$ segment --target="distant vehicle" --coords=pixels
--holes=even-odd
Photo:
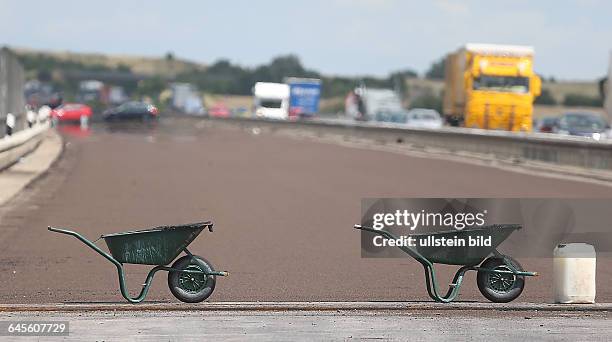
[[[401,124],[405,124],[407,119],[407,111],[403,110],[397,111],[381,110],[376,112],[374,116],[374,120],[378,122],[384,122]]]
[[[558,118],[556,117],[545,117],[541,119],[537,121],[536,121],[534,129],[536,132],[547,133],[552,133],[555,129],[558,123]]]
[[[290,87],[286,84],[278,83],[258,82],[253,86],[254,106],[254,113],[256,117],[261,118],[280,119],[285,120],[289,118],[289,109]]]
[[[208,109],[208,115],[211,117],[217,117],[226,118],[231,116],[231,112],[227,106],[225,104],[221,103],[217,103]]]
[[[376,89],[359,87],[347,95],[345,102],[345,113],[356,120],[365,121],[375,121],[382,117],[385,122],[384,116],[390,115],[384,113],[400,113],[404,111],[399,96],[393,90],[387,89]]]
[[[66,103],[56,108],[51,111],[51,117],[53,121],[69,121],[80,122],[89,120],[92,115],[92,109],[88,105],[76,103]]]
[[[574,112],[572,113],[565,113],[559,118],[558,123],[553,132],[560,134],[579,136],[587,137],[599,140],[607,138],[607,132],[610,128],[610,125],[598,114],[586,112]]]
[[[104,102],[105,92],[105,87],[104,83],[98,80],[85,80],[80,82],[77,94],[77,100],[84,102],[88,102],[97,101]]]
[[[532,131],[533,100],[541,93],[541,81],[534,71],[533,66],[534,48],[527,46],[495,45],[490,44],[468,44],[446,57],[445,68],[444,113],[448,122],[453,125],[460,125],[471,128],[476,128],[515,131]]]
[[[62,97],[61,93],[55,93],[51,95],[50,96],[43,104],[44,105],[48,106],[53,109],[54,109],[62,105],[63,101],[63,97]]]
[[[287,77],[284,82],[289,86],[290,93],[289,100],[289,118],[306,118],[315,116],[318,112],[321,92],[321,79]]]
[[[142,102],[132,101],[123,104],[117,107],[112,108],[104,112],[103,115],[104,120],[129,119],[141,119],[145,120],[158,118],[159,112],[157,108],[153,105]]]
[[[206,115],[206,110],[203,104],[202,98],[194,85],[187,83],[172,83],[170,86],[172,93],[171,103],[174,108],[187,114],[194,115]]]
[[[437,111],[432,109],[414,108],[409,111],[406,115],[406,126],[414,128],[419,128],[438,129],[443,126],[443,120],[441,116]]]
[[[245,107],[239,107],[237,108],[233,108],[232,111],[232,116],[237,117],[248,117],[250,114],[249,110]]]
[[[125,102],[129,99],[126,94],[124,88],[120,86],[108,86],[107,88],[106,86],[106,91],[107,95],[106,96],[108,104],[117,105],[121,104]]]
[[[184,113],[189,115],[202,116],[206,115],[206,110],[204,106],[201,98],[197,96],[193,96],[186,99],[183,109]]]

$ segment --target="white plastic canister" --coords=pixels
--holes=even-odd
[[[565,303],[569,304],[578,303],[595,303],[596,287],[596,253],[593,246],[585,243],[571,243],[569,244],[559,244],[554,250],[553,270],[554,278],[554,299],[556,303]]]

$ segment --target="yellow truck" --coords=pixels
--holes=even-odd
[[[541,80],[535,73],[533,69],[533,58],[534,52],[532,47],[488,44],[467,44],[457,51],[448,55],[445,64],[445,85],[443,109],[448,122],[452,125],[476,128],[517,131],[532,131],[533,100],[541,93]]]

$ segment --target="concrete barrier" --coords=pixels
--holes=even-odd
[[[432,148],[444,150],[453,153],[466,152],[471,154],[485,156],[491,159],[509,160],[518,163],[525,161],[535,161],[553,165],[575,167],[592,170],[612,171],[612,140],[600,141],[579,137],[540,133],[523,133],[462,128],[446,127],[438,130],[407,128],[392,124],[355,122],[335,120],[280,121],[245,118],[233,118],[231,119],[212,119],[247,126],[258,126],[273,129],[289,129],[310,130],[321,134],[329,133],[374,141],[383,144],[400,144],[409,145],[413,148]]]
[[[0,138],[0,171],[10,166],[16,162],[22,157],[36,148],[42,138],[42,133],[50,127],[49,123],[43,123],[17,132],[9,137]]]

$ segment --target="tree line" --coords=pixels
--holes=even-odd
[[[226,59],[221,59],[205,68],[191,70],[178,74],[173,77],[164,77],[160,75],[149,76],[139,80],[127,79],[113,81],[112,84],[122,86],[130,93],[137,95],[155,96],[166,87],[169,82],[186,82],[193,83],[201,91],[214,94],[249,95],[255,82],[283,82],[285,77],[320,78],[324,87],[322,96],[327,98],[346,95],[349,91],[361,84],[365,84],[370,87],[393,88],[401,92],[405,90],[404,78],[409,77],[417,77],[417,73],[409,69],[391,73],[386,77],[365,76],[361,77],[337,76],[326,76],[314,70],[304,67],[299,58],[294,54],[275,57],[269,63],[253,67],[246,67],[233,63]],[[74,80],[66,79],[53,79],[52,75],[56,70],[64,72],[72,71],[133,74],[131,67],[124,65],[120,65],[115,68],[99,64],[89,64],[61,59],[41,53],[35,54],[21,54],[20,58],[28,75],[41,81],[53,83],[57,88],[66,91],[74,91],[76,85]],[[173,54],[167,53],[164,59],[174,59]]]
[[[268,63],[253,67],[245,67],[234,63],[226,59],[221,59],[205,68],[189,70],[171,77],[157,75],[153,76],[128,78],[113,81],[113,85],[121,85],[130,95],[157,97],[161,91],[167,88],[169,82],[187,82],[196,85],[200,91],[213,94],[250,95],[255,82],[283,82],[285,77],[318,78],[322,80],[322,97],[329,98],[343,96],[356,87],[363,84],[373,88],[385,88],[394,89],[402,94],[407,94],[405,79],[418,77],[418,73],[411,69],[392,72],[387,77],[364,76],[328,76],[305,67],[296,55],[290,54],[274,58]],[[130,67],[124,64],[114,67],[98,64],[89,64],[61,59],[42,53],[19,55],[27,74],[41,81],[50,82],[59,90],[69,93],[76,92],[77,81],[73,79],[53,79],[53,72],[57,70],[65,72],[72,71],[107,73],[134,75]],[[576,106],[601,106],[602,98],[585,96],[580,94],[568,94],[561,101],[557,101],[549,90],[544,88],[541,95],[536,100],[536,104]],[[444,80],[445,58],[443,57],[434,61],[423,76],[428,79]],[[440,95],[432,95],[425,102],[441,102]],[[174,55],[170,52],[165,55],[165,60],[175,60]]]

